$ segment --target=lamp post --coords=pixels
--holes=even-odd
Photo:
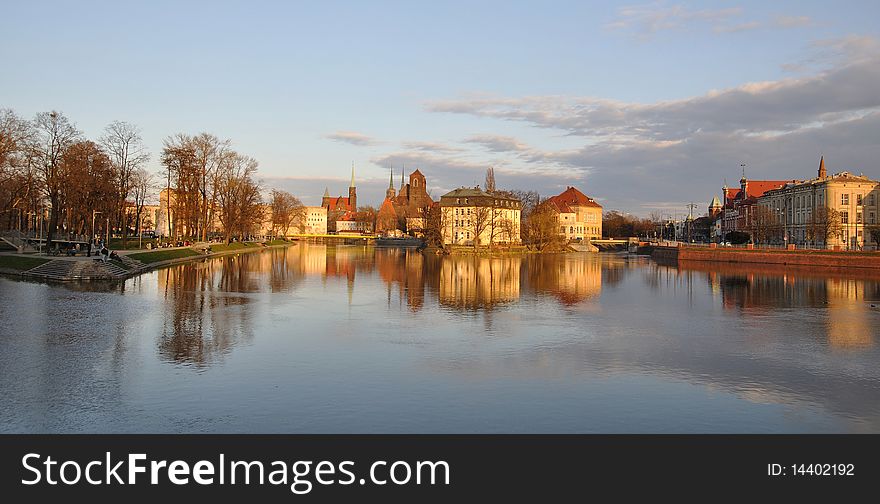
[[[96,235],[95,223],[95,219],[97,214],[101,214],[103,212],[99,211],[93,210],[92,229],[91,228],[92,233],[91,234],[90,241],[94,240],[94,239]]]

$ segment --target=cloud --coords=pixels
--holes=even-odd
[[[762,27],[761,23],[757,21],[750,21],[752,22],[747,22],[729,26],[724,26],[720,25],[713,28],[713,31],[717,33],[733,33],[754,30]]]
[[[446,153],[461,152],[465,150],[460,147],[453,146],[440,142],[416,141],[405,141],[401,143],[403,147],[410,150],[415,150],[427,152],[437,152]]]
[[[664,2],[655,2],[650,4],[635,6],[622,7],[618,9],[616,18],[606,25],[606,29],[631,31],[647,37],[660,31],[681,29],[692,23],[699,22],[715,25],[742,14],[742,9],[738,7],[715,9],[692,10],[680,4],[668,5]]]
[[[338,131],[324,136],[327,138],[336,141],[346,143],[357,146],[370,146],[377,145],[381,143],[373,138],[358,132],[350,131]]]
[[[774,21],[774,25],[781,28],[796,28],[814,26],[811,18],[807,16],[778,16]]]
[[[830,171],[851,170],[880,179],[880,142],[880,93],[880,47],[876,39],[868,37],[850,37],[817,42],[814,49],[836,63],[811,75],[745,84],[683,99],[640,103],[593,97],[565,96],[502,97],[480,94],[425,104],[431,112],[465,114],[498,122],[499,131],[505,122],[515,122],[566,134],[572,139],[581,139],[582,147],[561,151],[540,148],[541,141],[533,139],[529,148],[505,153],[518,170],[538,169],[560,174],[568,169],[572,179],[580,180],[588,194],[608,202],[605,206],[644,214],[651,211],[650,202],[682,202],[706,202],[718,193],[725,177],[731,182],[739,179],[738,164],[747,162],[750,179],[781,179],[813,177],[820,154],[825,154]],[[500,152],[504,142],[495,145]]]
[[[473,143],[481,145],[485,148],[492,152],[522,152],[530,149],[526,144],[519,142],[515,137],[496,135],[487,135],[476,135],[464,140],[467,143]]]

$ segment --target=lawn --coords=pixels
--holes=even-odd
[[[235,242],[228,244],[210,244],[210,250],[212,253],[232,251],[237,250],[261,246],[261,244],[256,242]]]
[[[182,248],[180,249],[156,250],[158,251],[129,254],[128,257],[139,261],[145,264],[149,264],[168,260],[181,258],[200,255],[199,253],[189,248]]]
[[[47,262],[50,260],[46,259],[34,257],[20,256],[2,255],[0,258],[0,269],[9,269],[19,271],[25,271],[31,269]]]

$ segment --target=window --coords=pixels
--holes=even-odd
[[[858,194],[856,198],[856,202],[857,206],[862,206],[863,204],[863,196],[862,194]]]
[[[861,224],[862,222],[863,215],[862,212],[857,212],[856,215],[856,224]]]
[[[869,212],[868,223],[871,224],[875,224],[875,212],[871,211],[873,212]]]
[[[873,206],[875,203],[875,198],[874,194],[870,194],[868,197],[868,204],[869,206]]]
[[[841,205],[849,205],[849,194],[841,194]]]
[[[841,210],[840,215],[841,224],[849,224],[848,211],[842,211]]]

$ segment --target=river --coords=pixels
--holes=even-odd
[[[663,265],[644,257],[610,254],[527,255],[490,258],[435,256],[406,250],[302,243],[291,247],[210,259],[161,269],[115,284],[54,285],[0,277],[0,431],[6,432],[513,433],[880,432],[880,273],[805,270],[706,263]]]

